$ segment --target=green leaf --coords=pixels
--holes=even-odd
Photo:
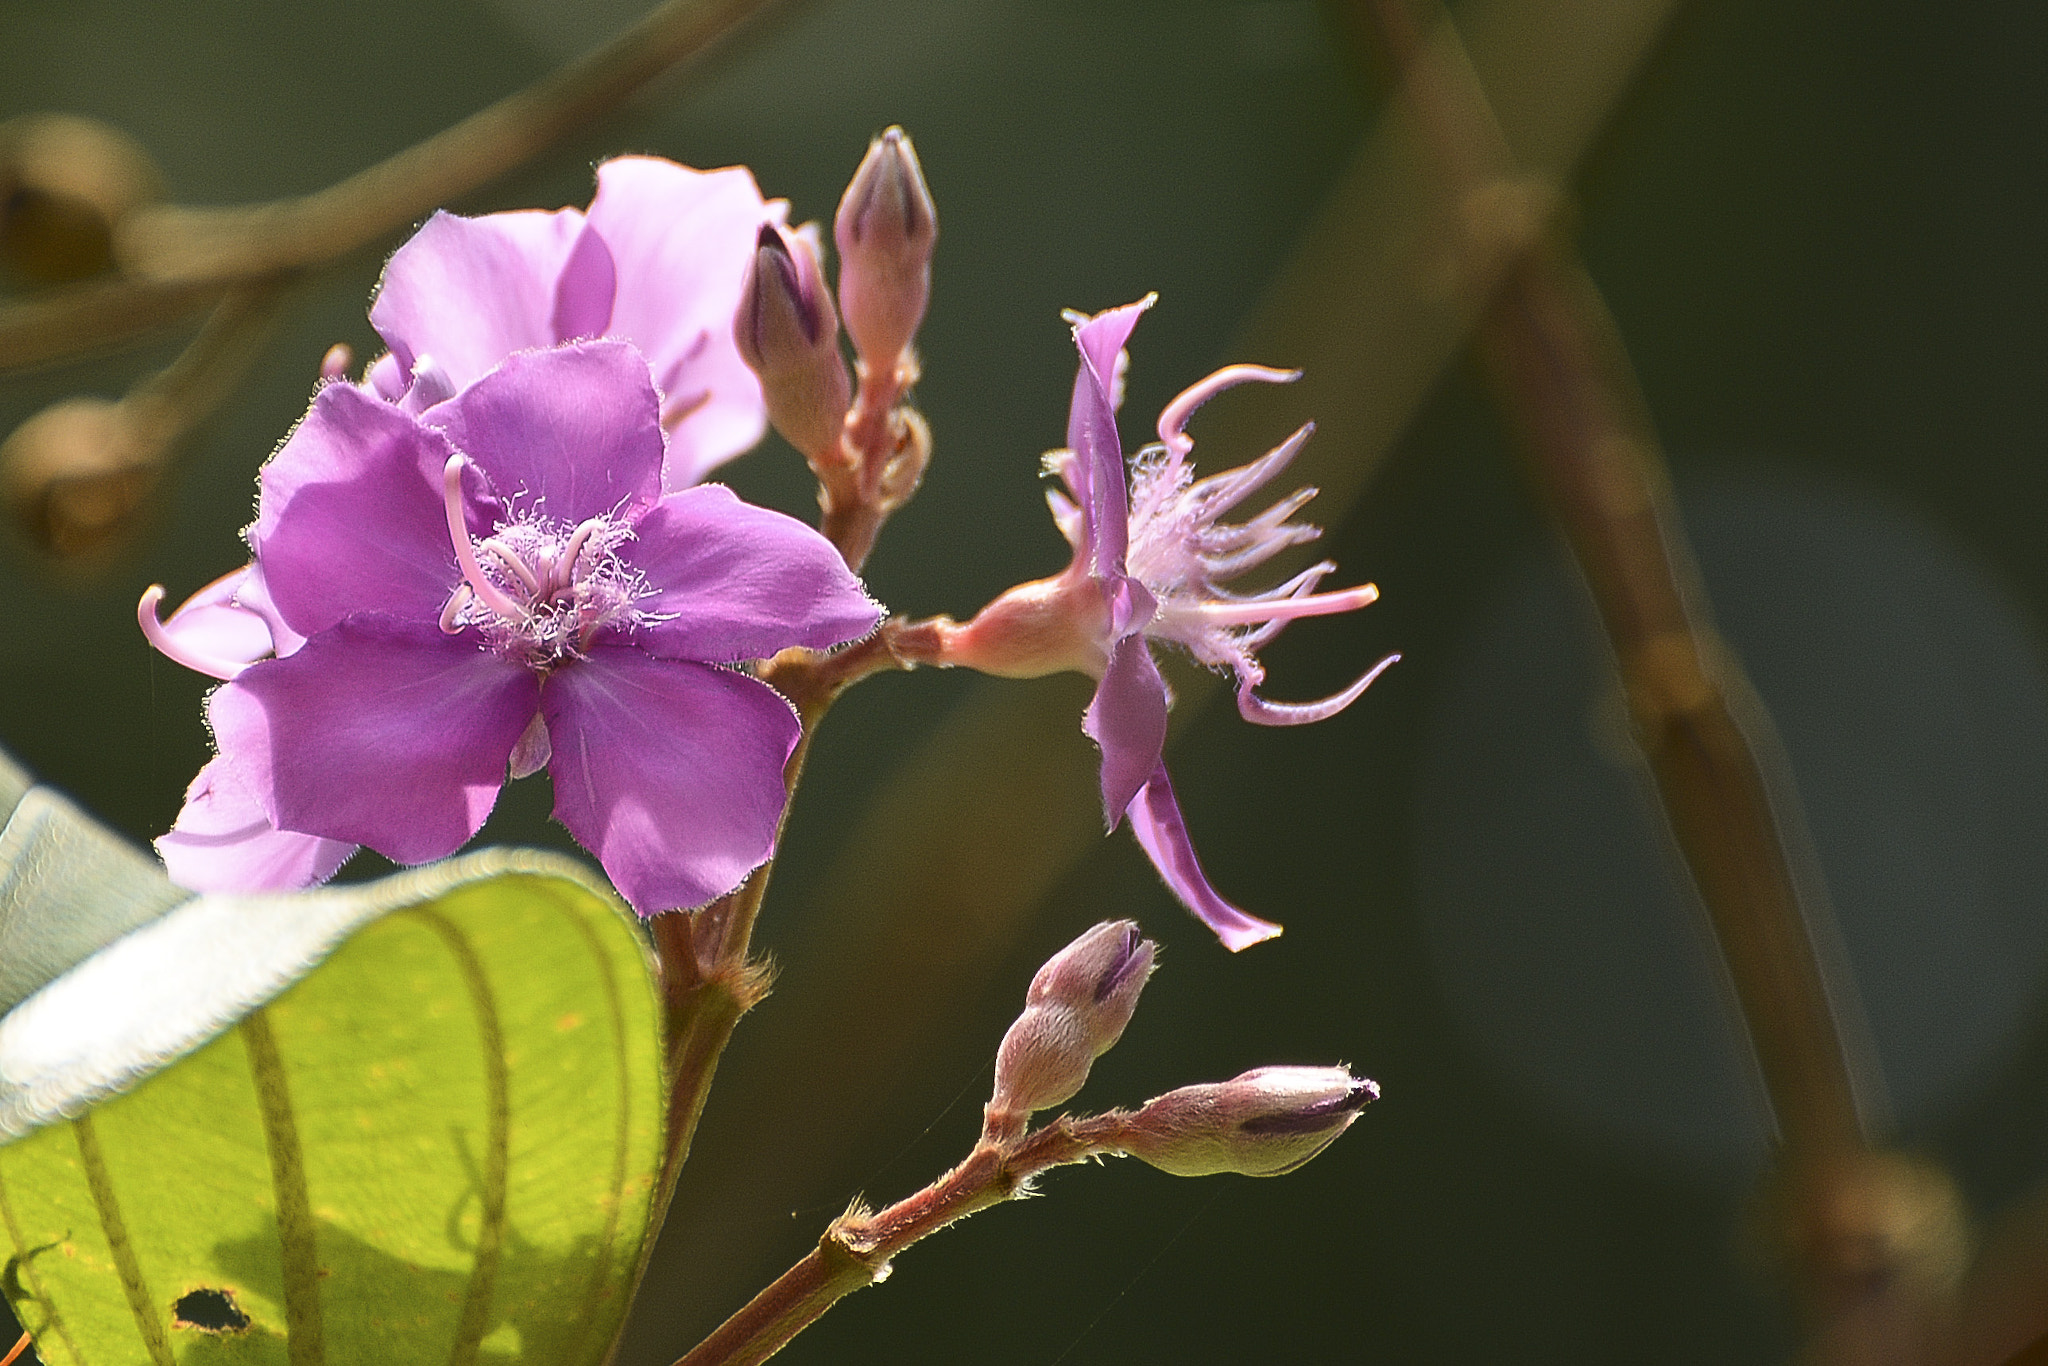
[[[0,1287],[52,1366],[202,1363],[600,1362],[625,1313],[661,1155],[661,1045],[651,965],[632,915],[575,863],[547,855],[489,851],[369,884],[287,896],[190,898],[93,954],[0,1018],[0,1250],[10,1253]]]
[[[0,753],[0,916],[0,1015],[95,951],[190,896],[170,883],[159,865],[78,810],[75,805],[49,787],[33,786],[30,776]]]

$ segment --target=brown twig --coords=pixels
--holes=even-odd
[[[1732,651],[1714,629],[1696,568],[1672,506],[1670,483],[1650,419],[1611,317],[1583,267],[1548,232],[1556,195],[1520,179],[1446,17],[1426,37],[1402,0],[1367,0],[1366,14],[1393,59],[1448,193],[1454,234],[1468,269],[1505,270],[1477,330],[1479,354],[1517,433],[1532,479],[1566,536],[1595,602],[1666,818],[1709,914],[1778,1124],[1780,1175],[1789,1197],[1789,1245],[1815,1330],[1820,1360],[1858,1363],[1913,1360],[1929,1282],[1897,1224],[1909,1204],[1925,1222],[1924,1173],[1872,1151],[1863,1128],[1857,1077],[1838,1017],[1850,984],[1826,980],[1812,937],[1809,918],[1822,913],[1796,875],[1784,831],[1805,829],[1770,720]]]
[[[258,276],[321,264],[400,229],[434,208],[462,196],[516,167],[589,120],[611,111],[654,77],[707,49],[763,7],[768,0],[666,0],[628,30],[576,62],[368,169],[310,195],[262,204],[224,208],[165,206],[140,209],[118,225],[115,255],[129,275],[161,284],[198,284]]]
[[[0,306],[0,372],[57,362],[114,346],[193,314],[235,283],[319,266],[409,225],[427,212],[512,170],[588,120],[606,114],[664,71],[703,52],[768,4],[770,0],[668,0],[627,31],[575,63],[362,172],[310,195],[262,204],[222,208],[167,205],[139,208],[114,225],[114,257],[129,277],[89,282]]]
[[[57,363],[115,347],[145,333],[179,321],[222,297],[227,285],[213,281],[172,285],[115,278],[79,283],[0,305],[0,373]]]
[[[0,1358],[0,1366],[11,1366],[27,1351],[31,1344],[31,1338],[29,1333],[23,1332],[18,1340],[8,1352],[4,1358]]]
[[[203,328],[170,366],[142,380],[119,402],[74,397],[42,411],[0,444],[0,488],[31,536],[60,559],[90,562],[121,542],[145,514],[182,441],[230,395],[260,353],[290,281],[282,276],[228,289]]]

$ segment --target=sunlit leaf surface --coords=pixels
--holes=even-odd
[[[0,1287],[51,1363],[598,1362],[610,1346],[644,1237],[660,1144],[658,1019],[645,951],[629,915],[572,863],[494,851],[367,885],[286,897],[189,899],[91,955],[0,1018],[0,1249],[8,1254]],[[165,895],[135,877],[139,905]]]

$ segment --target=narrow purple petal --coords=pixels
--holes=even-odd
[[[512,509],[571,523],[615,511],[625,504],[651,502],[659,496],[663,451],[657,401],[644,360],[630,344],[605,339],[512,356],[502,366],[424,417],[485,472],[495,493]],[[440,516],[438,493],[433,511]]]
[[[253,794],[236,777],[226,761],[217,757],[203,768],[188,789],[184,805],[171,832],[154,842],[173,883],[193,891],[241,893],[293,890],[327,881],[358,848],[352,844],[277,829]]]
[[[764,658],[794,644],[821,650],[863,637],[875,629],[882,614],[831,544],[809,527],[785,515],[746,504],[723,485],[703,485],[666,496],[634,525],[636,539],[622,548],[621,557],[659,590],[635,605],[654,620],[634,631],[632,643],[660,658],[726,663]]]
[[[1160,763],[1132,802],[1129,812],[1134,835],[1173,894],[1215,933],[1227,949],[1235,952],[1281,934],[1283,927],[1250,915],[1222,898],[1209,883],[1194,852],[1164,764]]]
[[[539,683],[530,670],[440,632],[433,622],[355,616],[313,637],[291,657],[258,663],[213,694],[209,713],[221,750],[277,827],[369,846],[398,862],[417,863],[449,855],[477,831],[493,805],[515,743],[535,713]]]
[[[608,331],[615,303],[616,283],[615,265],[602,235],[586,223],[575,239],[556,284],[551,321],[556,342],[601,336]]]
[[[617,270],[618,288],[609,331],[636,343],[648,359],[672,422],[667,488],[687,487],[718,465],[757,443],[765,431],[765,408],[757,379],[739,356],[731,331],[747,264],[752,258],[760,225],[784,220],[786,205],[764,202],[750,172],[741,167],[701,172],[657,158],[623,156],[598,167],[598,190],[587,217],[606,240]]]
[[[1084,717],[1083,730],[1102,750],[1101,783],[1107,827],[1114,830],[1139,791],[1158,768],[1167,729],[1168,691],[1142,635],[1131,635],[1117,642],[1110,655],[1109,663]]]
[[[396,356],[402,373],[409,376],[419,355],[431,355],[459,389],[473,383],[515,351],[552,345],[563,337],[556,331],[557,286],[586,228],[582,213],[566,209],[553,213],[530,211],[464,218],[438,211],[387,263],[370,314],[371,322]],[[593,309],[580,288],[571,290],[586,312]]]
[[[1128,497],[1122,448],[1116,424],[1114,394],[1117,358],[1141,314],[1152,305],[1151,298],[1100,313],[1076,325],[1073,334],[1082,358],[1072,395],[1067,440],[1078,459],[1079,492],[1091,541],[1092,569],[1099,575],[1123,573],[1128,544]]]
[[[353,386],[336,384],[321,389],[305,419],[259,474],[259,518],[248,535],[280,618],[302,637],[327,629],[352,611],[381,611],[431,621],[460,579],[443,510],[441,476],[452,449],[443,435]],[[492,519],[487,499],[471,503],[472,529],[487,533]]]
[[[800,732],[790,704],[758,680],[707,665],[657,660],[629,647],[597,646],[585,661],[552,674],[541,698],[551,738],[556,817],[597,857],[623,896],[643,915],[701,905],[731,890],[771,855],[786,796],[782,771]]]

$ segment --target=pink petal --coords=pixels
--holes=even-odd
[[[1142,635],[1129,635],[1115,644],[1108,665],[1084,717],[1083,730],[1102,750],[1101,783],[1107,827],[1113,830],[1141,788],[1158,769],[1167,727],[1168,691]]]
[[[274,649],[272,630],[265,617],[239,601],[239,595],[255,567],[251,564],[224,576],[196,592],[162,624],[163,632],[188,653],[245,665],[272,654]]]
[[[1282,926],[1252,916],[1222,898],[1208,882],[1193,849],[1164,764],[1160,763],[1128,809],[1134,835],[1173,894],[1217,935],[1232,953],[1281,934]]]
[[[443,510],[442,474],[452,449],[444,436],[353,386],[336,384],[321,389],[305,419],[259,474],[259,517],[248,536],[280,619],[302,636],[314,635],[356,611],[382,611],[421,621],[433,620],[460,579]],[[493,510],[481,493],[472,506],[472,529],[488,535]]]
[[[387,350],[374,360],[365,370],[361,386],[378,397],[394,403],[403,398],[408,387],[405,371],[394,354]]]
[[[764,683],[709,665],[657,660],[629,647],[596,646],[585,662],[555,671],[541,697],[552,743],[555,816],[597,857],[623,896],[643,915],[703,904],[731,890],[771,855],[786,796],[782,772],[800,732],[790,705]]]
[[[587,223],[576,236],[556,283],[551,322],[556,343],[605,335],[609,331],[616,293],[615,265],[603,237]]]
[[[1123,454],[1115,419],[1117,359],[1140,315],[1151,306],[1155,296],[1078,321],[1073,333],[1082,358],[1073,391],[1067,435],[1068,446],[1078,458],[1079,495],[1091,544],[1092,570],[1099,575],[1122,574],[1128,546],[1128,498]]]
[[[278,656],[287,656],[303,645],[305,638],[284,622],[271,597],[266,577],[260,564],[252,563],[242,572],[235,594],[235,602],[237,606],[255,614],[265,623],[275,652]]]
[[[521,512],[540,512],[550,519],[572,523],[659,497],[664,444],[658,421],[658,403],[643,357],[628,343],[602,339],[518,355],[423,418],[484,471],[498,497]],[[441,517],[438,491],[433,512]]]
[[[765,658],[790,645],[823,650],[868,635],[883,615],[831,544],[811,528],[785,515],[747,504],[722,485],[704,485],[669,495],[633,525],[636,539],[622,548],[621,556],[660,590],[636,605],[655,621],[636,629],[632,642],[657,657],[723,663]]]
[[[515,351],[552,345],[565,338],[558,328],[558,305],[564,320],[580,327],[599,310],[595,298],[609,263],[578,243],[587,231],[582,213],[568,208],[554,213],[531,211],[462,218],[439,211],[387,262],[369,318],[390,347],[406,376],[421,355],[431,355],[458,390],[476,381]]]
[[[203,768],[188,789],[185,803],[171,832],[154,842],[173,882],[192,891],[240,893],[293,890],[325,882],[357,849],[352,844],[276,829],[255,796],[238,780],[225,760],[217,757]]]
[[[539,682],[530,670],[440,632],[432,622],[358,616],[317,634],[289,658],[261,661],[212,695],[209,715],[223,755],[277,827],[369,846],[398,862],[419,863],[450,855],[478,830],[494,804],[513,746],[537,710]]]
[[[765,408],[757,379],[740,358],[731,334],[741,287],[762,223],[783,221],[787,205],[764,203],[750,172],[741,167],[703,172],[651,157],[622,157],[598,167],[598,190],[587,214],[591,225],[605,237],[619,280],[609,331],[634,342],[649,359],[672,428],[666,486],[674,490],[698,482],[713,468],[757,443],[765,431]]]

